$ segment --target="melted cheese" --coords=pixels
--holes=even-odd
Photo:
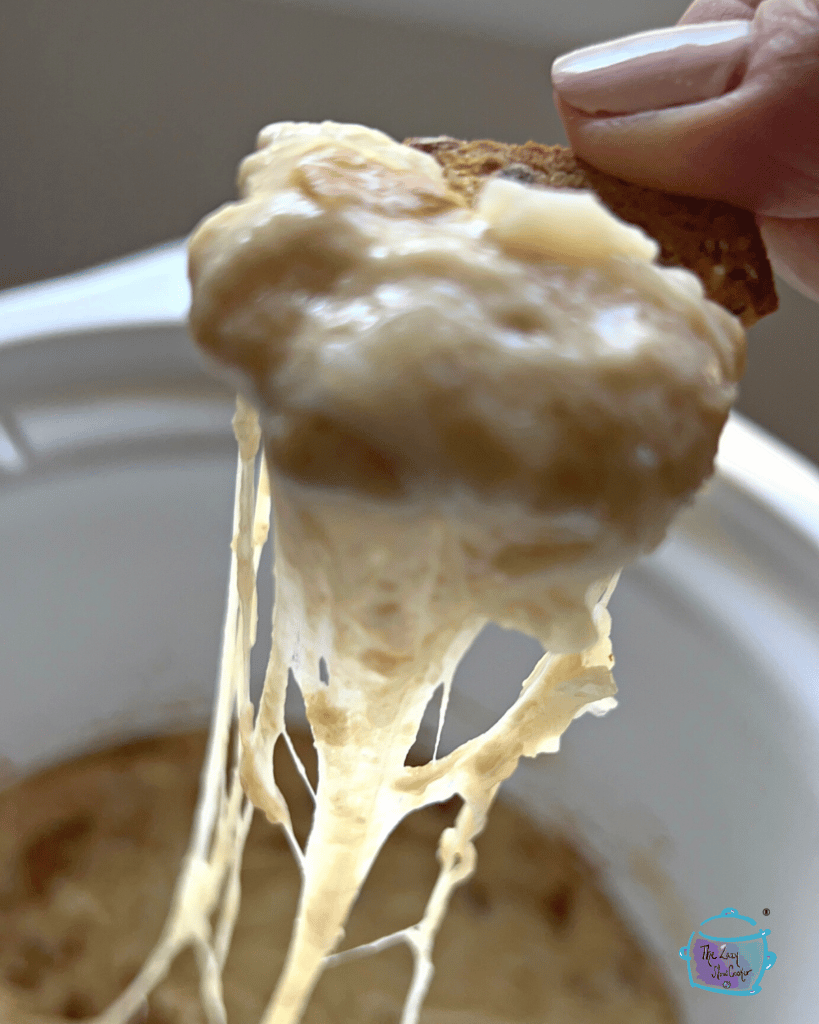
[[[230,590],[220,679],[200,810],[165,932],[148,965],[102,1021],[123,1024],[185,944],[197,951],[208,1022],[223,1022],[219,980],[238,903],[238,871],[252,803],[286,830],[304,879],[289,955],[261,1024],[297,1024],[322,969],[349,954],[336,954],[350,908],[381,846],[399,821],[417,808],[459,794],[465,801],[454,826],[439,838],[440,875],[421,921],[367,948],[404,941],[414,954],[414,973],[401,1024],[415,1023],[431,976],[434,937],[454,888],[474,869],[474,845],[499,786],[523,757],[556,750],[571,720],[586,711],[602,714],[615,704],[607,601],[620,566],[653,545],[708,472],[742,361],[742,332],[732,318],[705,300],[695,278],[654,266],[655,245],[589,200],[507,182],[490,182],[473,211],[449,190],[434,159],[360,126],[285,124],[267,128],[239,176],[244,198],[206,219],[191,239],[192,328],[199,345],[252,397],[262,419],[241,399],[235,423],[240,452]],[[547,649],[507,713],[488,732],[418,769],[404,765],[427,705],[441,683],[446,697],[459,659],[487,620],[524,630]],[[285,733],[284,700],[289,669],[301,689],[320,764],[313,827],[305,850],[298,849],[272,769],[272,748]],[[275,525],[276,596],[270,660],[258,712],[249,702],[249,653],[256,634],[255,574],[271,511]],[[233,777],[223,782],[232,721],[239,739]],[[256,489],[253,470],[261,436],[265,459]]]
[[[507,249],[530,259],[543,259],[567,264],[594,265],[613,257],[631,257],[651,263],[659,253],[659,246],[639,229],[616,219],[593,193],[582,191],[542,188],[534,189],[517,181],[492,178],[483,189],[476,205],[476,216],[483,218],[489,226],[488,235]]]

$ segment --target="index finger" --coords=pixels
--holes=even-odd
[[[557,89],[557,105],[574,152],[596,167],[629,181],[674,192],[719,199],[774,217],[819,218],[819,59],[819,6],[811,0],[768,0],[764,3],[742,1],[745,19],[753,24],[746,61],[737,84],[707,100],[695,95],[691,100],[651,110],[644,106],[631,113],[585,111],[567,102]],[[724,14],[741,0],[700,0],[686,14],[698,18],[707,11]],[[652,83],[641,83],[648,102],[652,102]]]

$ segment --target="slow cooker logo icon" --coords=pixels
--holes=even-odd
[[[719,914],[706,919],[692,932],[688,944],[679,950],[680,957],[687,961],[689,980],[692,987],[731,995],[748,996],[759,992],[762,975],[776,963],[776,955],[767,949],[767,937],[770,933],[770,929],[757,929],[755,920],[741,915],[733,908],[726,908]]]

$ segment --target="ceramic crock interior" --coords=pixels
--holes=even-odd
[[[729,486],[718,481],[658,554],[625,573],[612,604],[620,706],[600,721],[587,715],[570,728],[560,753],[524,765],[505,790],[534,816],[566,828],[602,868],[606,884],[656,955],[693,1024],[722,1021],[806,1023],[814,1019],[810,982],[819,969],[812,910],[800,898],[819,884],[816,788],[801,754],[816,747],[778,660],[772,615],[787,598],[765,583],[765,572],[780,577],[782,553],[764,518],[758,521]],[[12,417],[25,464],[0,476],[0,607],[0,676],[5,682],[0,730],[0,757],[18,773],[113,739],[182,727],[205,719],[212,694],[228,565],[234,461],[230,399],[200,372],[180,324],[46,337],[0,355],[0,410]],[[714,1004],[715,996],[691,990],[678,951],[700,921],[729,904],[756,918],[772,907],[770,946],[780,958],[755,999]],[[508,707],[539,650],[531,640],[489,626],[459,669],[444,742],[450,747],[471,735]],[[738,628],[732,601],[754,616],[755,641]],[[270,572],[263,567],[261,615],[271,600]],[[253,659],[258,680],[263,658]]]

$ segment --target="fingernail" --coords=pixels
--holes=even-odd
[[[641,33],[571,52],[557,59],[552,68],[552,82],[556,91],[565,102],[587,113],[625,114],[698,102],[722,95],[734,87],[744,66],[753,23],[744,20],[690,24]]]

